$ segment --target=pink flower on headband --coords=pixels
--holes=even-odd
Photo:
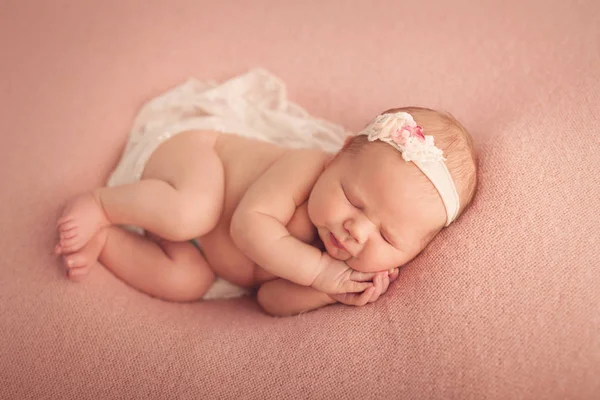
[[[412,136],[417,137],[422,140],[425,141],[425,136],[423,133],[423,129],[421,126],[417,125],[416,127],[410,127]]]
[[[425,136],[423,133],[423,128],[417,125],[413,126],[406,124],[399,128],[394,131],[391,135],[392,140],[397,144],[404,145],[409,138],[415,138],[421,141],[425,141]]]
[[[435,146],[433,136],[429,135],[424,135],[422,127],[416,124],[413,118],[409,113],[401,112],[392,114],[382,114],[377,116],[359,135],[367,135],[370,141],[379,140],[390,144],[402,153],[402,157],[407,161],[417,161],[421,162],[444,161],[443,152]]]

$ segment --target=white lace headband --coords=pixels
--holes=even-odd
[[[422,127],[418,126],[411,115],[405,112],[379,114],[366,128],[356,135],[367,135],[369,141],[380,140],[389,144],[401,152],[404,160],[413,162],[428,178],[437,190],[445,206],[447,217],[445,226],[450,225],[457,216],[459,208],[459,197],[450,173],[445,163],[442,150],[435,146],[433,135],[424,135]]]

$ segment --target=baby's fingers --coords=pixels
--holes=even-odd
[[[391,276],[390,278],[389,274],[384,274],[386,275],[382,276],[382,289],[381,293],[383,294],[387,292],[388,289],[391,282]]]
[[[390,281],[387,273],[381,273],[374,278],[374,284],[375,290],[370,299],[369,298],[369,303],[375,302],[380,296],[386,292],[389,286]]]
[[[335,295],[331,295],[334,299],[346,305],[359,306],[363,306],[367,304],[375,291],[377,290],[372,286],[366,290],[362,294],[348,293],[341,294]]]
[[[362,292],[373,286],[373,283],[369,281],[370,282],[361,282],[347,281],[343,286],[343,293],[355,293]]]
[[[352,271],[350,275],[350,279],[353,281],[360,282],[372,282],[374,278],[379,272],[370,272],[368,273],[356,271]]]
[[[371,287],[364,291],[361,295],[357,296],[356,304],[354,305],[359,306],[363,306],[367,304],[377,290],[375,287],[371,286]]]

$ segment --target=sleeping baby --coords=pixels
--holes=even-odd
[[[339,302],[357,307],[376,301],[398,275],[398,268],[415,258],[440,231],[458,218],[472,200],[476,186],[476,163],[470,135],[451,115],[424,108],[408,107],[387,111],[375,117],[361,132],[347,137],[341,149],[335,153],[315,148],[290,148],[221,130],[198,129],[175,131],[148,145],[138,160],[139,174],[129,182],[102,188],[76,196],[67,202],[57,223],[59,240],[54,251],[62,257],[70,279],[81,280],[97,260],[129,285],[149,295],[171,301],[201,300],[217,276],[245,288],[257,289],[257,301],[267,313],[280,316],[297,314]],[[131,231],[128,226],[143,228],[143,235]]]

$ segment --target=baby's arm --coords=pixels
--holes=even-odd
[[[311,190],[325,166],[326,155],[317,150],[293,150],[285,154],[276,162],[248,189],[233,215],[231,225],[231,237],[238,248],[256,263],[270,273],[304,286],[312,286],[320,290],[332,293],[361,292],[372,286],[371,280],[375,274],[365,274],[352,270],[341,261],[334,260],[326,254],[292,236],[286,227],[296,210],[309,196]]]
[[[348,293],[337,295],[328,295],[310,287],[297,285],[292,282],[282,279],[277,279],[264,283],[259,289],[257,295],[257,301],[266,313],[275,316],[288,316],[295,315],[317,309],[332,304],[339,302],[348,305],[361,306],[376,301],[379,297],[387,291],[390,282],[394,281],[398,275],[398,271],[396,270],[390,275],[383,273],[379,273],[374,279],[374,286],[359,294]]]
[[[316,309],[332,304],[337,303],[332,297],[311,287],[298,285],[285,279],[276,279],[265,283],[259,289],[257,295],[257,301],[266,313],[275,316],[289,316],[298,314]]]

